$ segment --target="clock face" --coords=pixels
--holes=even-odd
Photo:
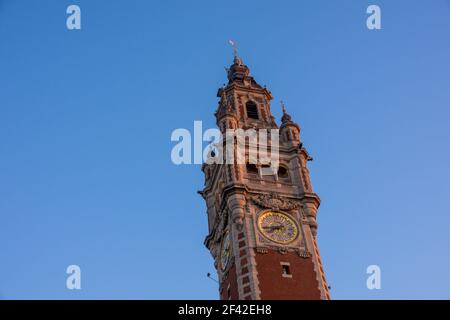
[[[220,267],[222,271],[225,271],[228,265],[230,259],[231,251],[231,247],[230,238],[228,230],[227,230],[224,235],[222,240],[220,254]]]
[[[298,229],[297,225],[293,219],[287,215],[279,212],[265,212],[259,216],[258,221],[258,228],[265,238],[279,244],[288,244],[292,242],[297,238],[298,234]]]

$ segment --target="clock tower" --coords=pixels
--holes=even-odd
[[[306,163],[312,159],[301,142],[299,125],[294,122],[282,103],[283,115],[279,127],[272,115],[270,101],[274,98],[267,88],[260,86],[250,74],[250,70],[238,56],[235,50],[234,62],[227,71],[228,84],[219,89],[217,95],[220,100],[215,114],[218,126],[224,137],[220,144],[224,151],[220,155],[230,152],[229,145],[236,146],[236,137],[227,133],[250,130],[269,132],[264,140],[260,134],[255,144],[245,138],[245,161],[206,162],[202,167],[205,177],[205,187],[200,193],[206,202],[209,232],[204,243],[211,253],[218,273],[220,299],[258,300],[285,299],[290,300],[313,299],[331,299],[317,243],[317,213],[320,203],[318,195],[314,193]],[[266,164],[257,156],[255,161],[250,161],[251,156],[261,150],[261,143],[267,144],[271,154],[277,153],[277,163]],[[231,138],[233,143],[224,143]],[[212,151],[213,156],[218,156]]]

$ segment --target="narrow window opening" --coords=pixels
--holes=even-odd
[[[282,275],[291,275],[290,268],[288,265],[282,265]]]
[[[292,272],[291,274],[290,264],[286,262],[281,262],[282,272],[282,277],[285,278],[292,278]]]
[[[258,120],[259,119],[257,105],[252,101],[250,101],[246,103],[246,109],[248,118],[254,119]]]

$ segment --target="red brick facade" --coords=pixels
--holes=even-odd
[[[319,289],[319,284],[317,280],[317,275],[314,269],[314,265],[311,258],[300,258],[297,254],[290,252],[282,254],[270,250],[268,253],[262,254],[257,253],[255,258],[256,262],[256,269],[258,274],[259,286],[261,293],[261,299],[266,300],[318,300],[321,296]],[[290,264],[290,269],[292,277],[282,277],[282,267],[280,262],[286,262]]]

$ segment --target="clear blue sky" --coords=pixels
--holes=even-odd
[[[196,192],[204,186],[200,166],[174,166],[170,159],[172,129],[193,127],[193,120],[202,120],[206,128],[213,127],[217,88],[226,81],[224,66],[231,64],[232,54],[227,42],[231,37],[238,42],[241,56],[259,82],[268,86],[276,97],[272,109],[279,120],[278,100],[283,99],[292,116],[302,127],[302,140],[315,159],[310,165],[313,183],[323,202],[319,212],[319,244],[334,299],[450,298],[450,136],[450,2],[443,0],[424,1],[388,0],[232,1],[100,1],[22,1],[0,0],[0,298],[120,298],[217,299],[217,285],[204,275],[214,271],[212,260],[202,241],[207,233],[205,205]],[[79,4],[82,10],[82,31],[67,31],[65,10],[69,4]],[[67,291],[65,268],[72,263],[82,268],[82,291]],[[366,266],[377,263],[382,269],[382,291],[369,291],[366,287]],[[382,9],[382,31],[369,31],[366,27],[366,7],[377,3]]]

